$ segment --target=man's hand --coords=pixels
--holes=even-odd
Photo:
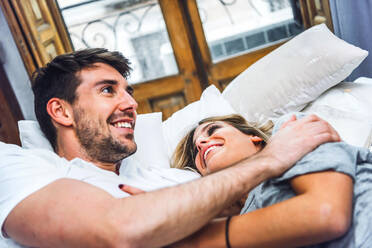
[[[273,173],[278,176],[282,174],[286,170],[305,155],[310,152],[323,143],[340,141],[340,137],[336,131],[325,121],[315,115],[309,115],[297,121],[294,115],[290,120],[283,124],[283,126],[269,141],[266,147],[262,150],[261,155],[266,155],[274,159],[273,168]]]

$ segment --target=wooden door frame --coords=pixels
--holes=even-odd
[[[162,98],[174,94],[178,94],[185,98],[185,104],[198,100],[202,91],[196,69],[190,45],[190,41],[185,24],[185,19],[180,5],[180,1],[170,0],[158,0],[159,4],[163,14],[169,36],[174,52],[175,59],[178,66],[179,73],[178,74],[133,85],[136,91],[134,95],[139,104],[139,113],[152,112],[151,102],[153,103]],[[45,59],[37,46],[37,41],[33,36],[31,31],[35,32],[26,20],[24,11],[20,2],[26,0],[2,0],[1,4],[7,19],[13,35],[29,76],[32,74],[35,69],[45,64]],[[68,52],[73,50],[69,36],[58,6],[55,0],[36,0],[40,5],[47,6],[49,11],[46,15],[51,20],[50,24],[56,29],[57,35],[61,38],[64,49]],[[150,98],[155,100],[148,101]]]
[[[179,75],[170,76],[141,83],[135,84],[133,86],[135,90],[135,98],[140,101],[150,97],[161,97],[175,91],[182,91],[183,85],[186,84],[186,91],[187,101],[191,102],[199,99],[202,91],[201,87],[197,87],[199,80],[196,71],[196,67],[192,53],[188,31],[185,27],[185,19],[184,15],[181,11],[181,6],[179,1],[169,0],[159,0],[159,4],[163,15],[170,41],[173,49],[176,62],[178,66]],[[166,85],[171,87],[169,89],[153,92],[152,85],[157,86],[155,88],[164,89]]]
[[[187,101],[190,102],[197,100],[201,93],[202,89],[206,86],[205,82],[200,82],[200,70],[204,70],[208,76],[208,81],[214,83],[234,77],[240,73],[247,67],[265,55],[281,45],[282,43],[239,56],[230,58],[217,63],[213,64],[203,29],[198,10],[196,0],[158,0],[163,14],[179,70],[182,77],[172,76],[165,78],[166,82],[172,81],[175,89],[180,89],[182,84],[191,85],[195,87],[186,87],[187,94]],[[11,30],[16,40],[16,44],[29,75],[38,67],[42,65],[40,58],[35,50],[34,43],[26,33],[30,32],[22,16],[22,12],[19,8],[19,0],[2,0],[0,4],[7,19]],[[331,20],[329,0],[318,0],[322,5],[322,9],[318,11],[314,0],[296,0],[300,3],[302,16],[305,28],[317,24],[317,20],[324,18],[329,28],[333,30],[332,20]],[[72,51],[73,49],[66,27],[57,4],[55,0],[45,0],[50,10],[50,13],[66,51]],[[139,91],[136,95],[140,101],[151,96],[160,97],[170,92],[150,92],[146,84],[150,83],[162,87],[166,84],[159,79],[139,84],[145,89]],[[194,43],[193,36],[195,36],[197,43],[197,50],[190,46]],[[187,21],[188,14],[194,27],[190,27]],[[202,63],[198,63],[198,58],[199,54]],[[199,82],[200,88],[194,86]],[[181,21],[181,25],[173,20]],[[182,5],[186,6],[187,14]]]
[[[134,98],[138,101],[139,105],[138,112],[143,113],[152,112],[154,106],[151,106],[150,99],[158,99],[179,93],[185,96],[186,104],[199,100],[202,90],[197,72],[195,61],[193,56],[189,32],[187,28],[185,15],[182,9],[182,5],[180,1],[170,0],[158,0],[159,5],[163,16],[169,38],[174,54],[178,69],[178,74],[148,81],[132,85],[135,91],[134,92]]]
[[[330,8],[329,0],[296,0],[300,2],[302,18],[304,23],[304,27],[307,28],[324,22],[327,26],[332,32],[334,31],[333,26],[332,18]],[[315,2],[318,2],[320,6],[320,9],[316,8],[318,4]]]
[[[31,6],[31,2],[29,2],[30,5],[24,3],[25,0],[7,0],[11,5],[16,16],[20,27],[25,35],[24,37],[27,41],[30,52],[32,54],[37,67],[43,66],[48,62],[49,58],[43,49],[42,44],[44,37],[38,34],[38,30],[36,30],[34,26],[30,24],[31,19],[36,19],[32,9],[27,9]],[[50,41],[53,41],[57,54],[59,54],[72,51],[72,46],[66,32],[60,31],[65,29],[63,20],[60,14],[58,14],[58,7],[56,1],[44,0],[26,0],[28,1],[36,1],[38,6],[40,9],[43,21],[48,24],[49,33],[54,37],[50,37]]]
[[[30,77],[32,73],[37,68],[37,64],[33,55],[31,52],[28,42],[25,37],[24,31],[21,27],[19,22],[15,14],[13,6],[9,0],[0,1],[0,6],[8,23],[10,30],[15,41],[16,45],[21,57],[27,72]]]
[[[28,35],[31,31],[26,21],[20,6],[22,0],[0,0],[0,5],[6,18],[11,32],[23,62],[29,76],[31,78],[32,73],[39,67],[44,65],[41,58],[42,56],[38,50],[35,44],[36,43],[32,36]],[[50,11],[48,14],[53,26],[56,30],[58,36],[61,37],[61,45],[65,51],[70,52],[73,50],[71,42],[67,33],[63,19],[59,11],[57,4],[54,0],[45,0],[45,3]]]
[[[18,128],[17,122],[24,119],[24,117],[21,110],[15,95],[2,64],[0,64],[0,107],[1,111],[0,124],[0,140],[7,143],[11,143],[20,145],[19,133]]]
[[[196,0],[158,0],[164,19],[169,37],[173,50],[179,73],[174,75],[152,80],[134,85],[135,92],[134,96],[139,103],[139,113],[152,112],[153,108],[150,99],[158,99],[179,93],[185,97],[186,104],[198,100],[204,88],[212,83],[222,90],[221,82],[228,82],[252,64],[279,46],[284,42],[245,54],[229,58],[213,64],[205,37],[197,6]],[[35,46],[35,42],[28,34],[30,30],[19,7],[22,0],[2,0],[0,4],[7,19],[18,49],[29,75],[37,68],[43,65],[40,55]],[[300,2],[302,15],[305,27],[309,27],[324,19],[327,21],[327,25],[332,26],[329,10],[329,0],[315,0],[323,4],[323,8],[319,10],[313,0],[295,0]],[[66,51],[72,51],[72,44],[58,6],[55,0],[35,0],[44,3],[48,6],[53,23]]]

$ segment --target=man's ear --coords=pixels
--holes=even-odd
[[[61,125],[66,126],[71,126],[73,123],[72,109],[70,104],[63,100],[58,98],[52,98],[48,101],[47,106],[47,111],[53,121]]]

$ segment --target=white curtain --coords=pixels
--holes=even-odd
[[[351,74],[347,80],[352,81],[359,77],[372,77],[372,0],[330,0],[331,11],[335,34],[342,39],[365,50],[369,51],[369,55],[357,69]]]

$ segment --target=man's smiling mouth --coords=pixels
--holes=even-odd
[[[113,123],[113,126],[117,128],[128,128],[133,129],[133,122],[122,121],[118,121],[118,122]]]
[[[111,125],[116,128],[124,128],[134,130],[135,124],[135,112],[129,111],[124,112],[119,114],[113,114],[108,118],[107,122]]]

